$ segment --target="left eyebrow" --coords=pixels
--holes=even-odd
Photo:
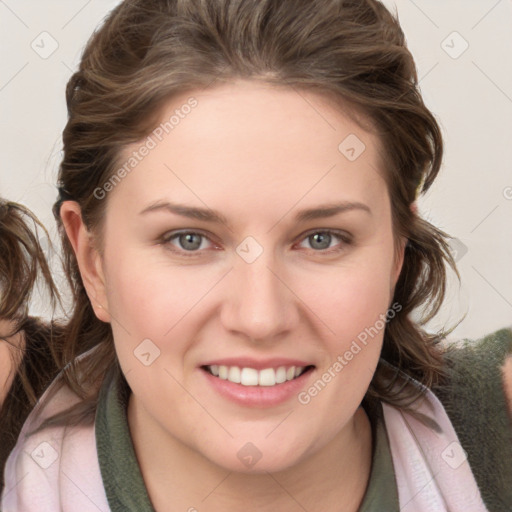
[[[296,214],[295,219],[298,222],[302,222],[315,219],[332,217],[338,214],[356,210],[362,211],[368,213],[369,215],[373,215],[372,211],[365,203],[345,201],[340,203],[329,204],[319,207],[302,210]]]

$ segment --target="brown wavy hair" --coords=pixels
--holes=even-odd
[[[458,273],[448,245],[449,236],[419,216],[411,207],[418,191],[423,194],[430,188],[440,169],[443,152],[441,129],[421,98],[415,64],[397,17],[375,0],[125,0],[114,9],[87,42],[79,67],[66,86],[68,121],[63,133],[64,154],[59,173],[60,199],[53,205],[64,248],[65,267],[73,293],[74,312],[68,327],[65,355],[68,362],[94,346],[98,351],[84,363],[88,383],[101,381],[107,370],[117,364],[110,325],[96,318],[83,284],[75,256],[60,219],[60,206],[65,199],[78,202],[84,223],[101,248],[102,223],[108,198],[100,201],[93,192],[111,179],[120,163],[120,152],[129,144],[139,141],[155,128],[162,108],[174,95],[239,79],[257,80],[286,88],[311,91],[333,98],[346,111],[347,105],[357,121],[368,118],[382,145],[382,165],[391,201],[393,228],[397,248],[401,236],[408,238],[403,268],[392,299],[403,308],[386,327],[382,356],[366,396],[407,408],[420,394],[406,386],[394,392],[392,386],[402,372],[430,387],[443,377],[443,360],[440,342],[450,331],[428,333],[423,327],[438,311],[444,298],[448,266]],[[72,363],[66,374],[66,383],[85,400],[74,410],[79,418],[91,417],[97,397],[97,388],[90,392]],[[409,318],[411,311],[423,308],[424,318],[418,323]],[[392,373],[386,362],[399,370]]]
[[[56,375],[60,366],[59,342],[63,329],[59,323],[46,321],[29,315],[29,306],[33,291],[37,285],[42,283],[46,289],[51,305],[55,308],[60,302],[59,293],[55,285],[43,250],[39,241],[38,234],[48,237],[46,229],[29,209],[22,205],[0,199],[0,319],[9,322],[12,326],[10,332],[0,332],[1,341],[9,344],[14,378],[4,401],[0,406],[0,489],[4,486],[3,469],[8,456],[14,446],[24,421],[48,385]],[[12,336],[20,335],[23,342],[19,345],[11,342]]]

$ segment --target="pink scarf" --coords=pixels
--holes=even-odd
[[[431,418],[439,425],[441,432],[427,426],[410,414],[383,403],[384,415],[398,488],[400,512],[487,512],[486,508],[463,449],[445,410],[440,401],[430,390],[426,389],[425,399],[430,400],[433,410],[429,408],[425,400],[419,400],[415,408],[419,412]],[[412,382],[422,387],[417,381]]]
[[[61,388],[42,411],[37,405],[26,421],[17,443],[7,462],[5,473],[5,485],[0,508],[3,512],[81,512],[88,510],[110,511],[104,489],[97,457],[94,425],[69,429],[62,427],[47,429],[26,438],[26,433],[44,418],[55,412],[76,402],[78,398],[66,388]],[[410,414],[383,403],[384,416],[396,477],[401,512],[486,512],[479,490],[453,427],[442,405],[432,392],[426,389],[426,398],[430,399],[433,409],[429,408],[424,400],[418,401],[417,411],[435,420],[442,430],[442,434],[426,426]]]

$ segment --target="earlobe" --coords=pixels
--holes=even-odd
[[[108,306],[105,281],[101,256],[94,245],[92,236],[83,222],[80,207],[78,203],[74,201],[64,201],[61,206],[60,214],[67,236],[75,254],[83,283],[96,315],[102,322],[110,322],[110,316],[108,312]]]

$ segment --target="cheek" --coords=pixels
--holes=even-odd
[[[322,389],[326,382],[329,390],[323,394],[317,405],[323,402],[338,406],[340,411],[349,410],[356,407],[364,395],[371,380],[380,356],[386,324],[386,313],[390,305],[389,281],[390,277],[390,268],[386,262],[377,263],[373,260],[373,264],[348,266],[330,275],[326,274],[316,278],[316,293],[312,294],[310,289],[307,301],[325,326],[322,342],[325,353],[318,389]],[[316,389],[306,390],[306,399],[317,393]],[[352,390],[349,397],[346,393],[347,389]]]
[[[187,313],[197,301],[196,284],[190,283],[190,277],[179,270],[149,265],[146,258],[142,258],[145,264],[139,264],[138,259],[125,257],[119,264],[114,266],[108,276],[108,297],[115,348],[121,368],[131,388],[137,396],[144,397],[144,403],[150,406],[160,407],[160,401],[155,404],[155,397],[162,398],[161,390],[168,387],[173,391],[165,398],[168,402],[173,395],[183,398],[178,387],[174,388],[170,373],[180,381],[182,378],[181,369],[188,345],[193,334],[187,321]]]
[[[13,367],[11,351],[8,344],[2,341],[0,343],[0,408],[8,393],[14,377],[14,369]]]
[[[198,322],[194,321],[201,312],[205,297],[218,279],[218,275],[206,266],[201,268],[192,266],[172,266],[160,257],[153,259],[146,254],[125,252],[121,261],[110,264],[107,275],[107,288],[108,304],[117,353],[122,366],[127,371],[140,366],[133,356],[138,353],[140,344],[149,340],[158,348],[153,350],[160,354],[155,366],[178,361],[184,356],[189,345],[195,338],[195,329],[200,327]]]
[[[348,266],[337,271],[315,277],[314,286],[304,284],[304,295],[313,310],[337,336],[346,339],[348,335],[355,335],[360,331],[373,325],[379,318],[379,314],[385,314],[390,304],[390,271],[388,266],[375,264]]]
[[[191,272],[190,268],[168,265],[163,261],[154,262],[143,251],[123,254],[122,262],[113,261],[109,268],[107,276],[107,292],[110,312],[120,320],[124,320],[126,329],[134,331],[149,336],[161,337],[190,309],[203,292],[201,282],[201,272]]]

